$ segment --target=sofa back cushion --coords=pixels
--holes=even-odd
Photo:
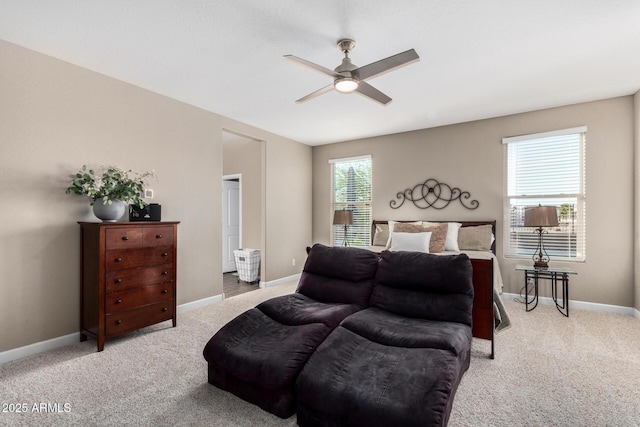
[[[470,260],[466,254],[448,255],[438,255],[414,252],[396,252],[384,251],[380,258],[370,301],[370,305],[398,315],[431,320],[456,322],[471,325],[473,297],[472,268]]]
[[[304,266],[300,281],[297,288],[297,292],[321,302],[334,302],[352,304],[357,304],[363,307],[367,307],[378,265],[378,257],[374,252],[360,248],[342,247],[330,247],[319,244],[315,244],[311,249]]]

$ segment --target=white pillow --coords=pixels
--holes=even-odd
[[[445,251],[456,251],[456,252],[460,251],[458,241],[458,233],[460,228],[463,224],[456,222],[447,222],[448,226],[446,239],[445,244]],[[423,222],[423,224],[439,224],[432,222]]]
[[[429,253],[429,246],[432,233],[431,232],[417,233],[392,232],[391,245],[389,249],[391,251],[408,251]]]
[[[386,244],[385,249],[389,250],[391,246],[391,237],[394,229],[394,225],[399,222],[397,221],[388,220],[389,237]],[[422,221],[414,221],[416,222],[411,222],[408,224],[414,224],[418,225],[422,224]]]

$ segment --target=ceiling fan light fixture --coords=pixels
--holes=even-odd
[[[336,79],[334,82],[334,86],[337,91],[343,93],[351,93],[355,91],[358,87],[358,80],[350,77],[343,77],[345,78]]]

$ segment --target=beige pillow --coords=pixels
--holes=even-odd
[[[394,231],[394,227],[396,224],[400,224],[401,223],[396,221],[390,220],[388,220],[388,226],[389,236],[386,243],[385,248],[387,250],[390,248],[391,244],[391,235]],[[421,221],[417,221],[415,222],[411,222],[411,224],[422,224],[422,222]]]
[[[375,231],[373,243],[373,246],[386,246],[389,239],[389,224],[375,224]]]
[[[493,237],[491,225],[484,225],[480,226],[460,227],[458,234],[458,243],[460,250],[472,250],[491,251],[492,237]]]
[[[447,232],[447,236],[445,244],[445,251],[460,251],[458,243],[458,232],[462,224],[458,222],[447,222],[448,227]],[[436,225],[440,223],[428,222],[423,222],[423,224],[428,225]]]
[[[427,232],[431,232],[432,234],[430,239],[429,250],[430,253],[437,253],[445,250],[445,244],[447,236],[448,227],[447,223],[423,225],[404,223],[397,223],[394,228],[394,232],[418,233]]]

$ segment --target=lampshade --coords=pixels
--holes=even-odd
[[[345,77],[343,78],[339,78],[334,81],[334,86],[337,91],[343,93],[350,93],[354,91],[358,88],[358,82],[355,78]]]
[[[349,210],[335,210],[334,213],[333,224],[336,225],[352,225],[353,223],[353,211]]]
[[[524,227],[547,227],[558,226],[557,209],[555,206],[540,206],[528,208],[525,210]]]

